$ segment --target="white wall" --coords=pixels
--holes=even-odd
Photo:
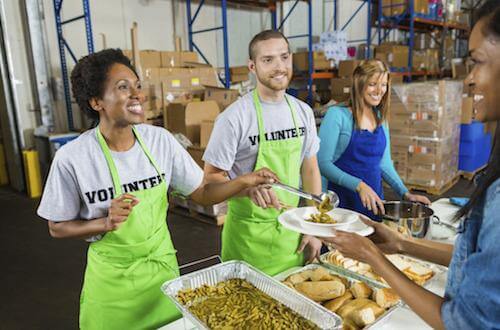
[[[18,1],[3,1],[2,16],[4,33],[7,38],[8,49],[6,51],[8,64],[10,71],[11,83],[15,85],[13,98],[18,123],[18,127],[20,134],[20,143],[22,148],[33,147],[32,130],[36,125],[35,113],[32,111],[35,106],[34,104],[28,62],[27,44],[24,38],[23,25],[18,23],[22,21],[21,9]]]

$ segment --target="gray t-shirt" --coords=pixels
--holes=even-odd
[[[58,150],[52,163],[43,194],[37,213],[42,218],[53,221],[63,221],[79,219],[88,220],[106,216],[111,200],[115,197],[111,174],[95,134],[95,128],[84,133]],[[203,172],[196,163],[168,131],[163,128],[142,124],[135,126],[154,159],[158,165],[167,185],[184,195],[189,195],[201,185],[203,178]],[[160,184],[159,175],[136,140],[135,144],[130,150],[123,152],[111,152],[115,164],[120,178],[123,193],[147,189]]]
[[[258,123],[256,111],[253,101],[253,94],[249,92],[231,105],[217,117],[209,142],[203,157],[204,161],[229,173],[229,177],[233,178],[254,171],[258,150]],[[274,140],[289,139],[293,137],[295,127],[290,109],[286,100],[276,103],[264,102],[261,99],[264,126],[267,140]],[[319,138],[317,134],[315,121],[312,109],[305,103],[287,94],[287,97],[295,109],[298,131],[303,140],[301,156],[301,161],[315,156],[319,149]]]

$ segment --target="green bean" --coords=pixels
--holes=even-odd
[[[196,289],[180,290],[177,296],[180,302],[210,328],[223,330],[235,328],[248,329],[319,329],[315,325],[259,290],[247,281],[239,279],[233,279],[219,283],[215,286],[204,285]]]

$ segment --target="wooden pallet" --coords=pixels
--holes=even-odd
[[[209,224],[213,225],[222,226],[224,223],[226,215],[225,214],[216,216],[210,216],[200,213],[195,210],[190,209],[180,206],[170,204],[169,211],[177,215],[187,217]]]
[[[485,165],[472,172],[460,171],[460,175],[461,177],[466,179],[470,181],[474,178],[476,174],[482,171],[487,166]]]
[[[446,184],[441,187],[433,187],[425,186],[410,184],[406,184],[407,188],[411,190],[423,191],[424,192],[431,195],[441,195],[443,194],[451,188],[458,182],[460,178],[461,177],[458,173],[455,177]]]

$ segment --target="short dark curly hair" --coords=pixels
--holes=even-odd
[[[71,73],[71,81],[73,97],[81,110],[91,119],[95,121],[99,120],[99,114],[90,106],[90,100],[95,97],[99,98],[103,96],[106,81],[109,70],[115,64],[123,64],[129,68],[139,77],[135,69],[132,65],[129,58],[124,55],[121,49],[104,49],[104,50],[82,57],[76,64]]]

